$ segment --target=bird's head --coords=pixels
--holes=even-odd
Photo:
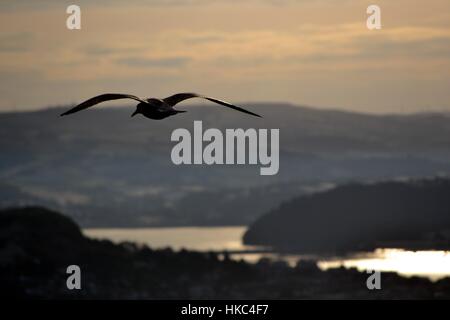
[[[137,107],[136,109],[131,115],[131,117],[133,117],[138,114],[141,113],[139,109]]]
[[[136,110],[132,113],[131,117],[133,117],[138,114],[143,114],[144,107],[142,103],[140,103],[136,106]]]

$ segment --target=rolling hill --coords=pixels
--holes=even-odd
[[[67,108],[54,108],[32,112],[0,113],[0,207],[19,205],[41,205],[66,212],[84,227],[119,226],[208,225],[241,225],[250,223],[273,207],[295,196],[347,181],[361,181],[400,177],[416,177],[450,173],[450,118],[447,114],[371,115],[302,107],[279,103],[265,104],[242,104],[247,108],[263,115],[263,119],[250,117],[216,106],[179,106],[190,112],[162,121],[152,121],[141,117],[129,118],[133,108],[96,108],[60,119],[59,114]],[[280,128],[280,170],[277,176],[260,177],[258,166],[175,166],[170,159],[171,149],[175,143],[170,141],[171,132],[178,127],[192,130],[193,120],[202,120],[204,128]]]

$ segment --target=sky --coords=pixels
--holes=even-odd
[[[450,111],[450,1],[446,0],[151,0],[70,0],[43,0],[37,1],[1,0],[0,8],[0,111],[34,110],[51,106],[73,104],[98,94],[108,92],[128,93],[144,97],[164,97],[177,92],[196,92],[238,103],[261,102],[286,102],[299,105],[374,113],[395,113],[437,111]],[[68,30],[66,26],[66,9],[71,3],[81,7],[81,30]],[[367,30],[367,6],[376,4],[381,8],[382,30]]]

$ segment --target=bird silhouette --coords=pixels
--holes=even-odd
[[[75,113],[86,109],[102,102],[121,99],[132,99],[139,102],[136,107],[136,110],[132,113],[131,117],[140,114],[148,118],[156,120],[160,120],[176,114],[186,112],[186,111],[173,109],[175,105],[185,100],[193,98],[202,98],[229,108],[251,115],[258,117],[262,117],[259,115],[224,101],[209,97],[193,93],[178,93],[163,99],[152,98],[142,99],[134,95],[113,93],[108,93],[106,94],[99,95],[85,101],[60,115],[63,116]]]

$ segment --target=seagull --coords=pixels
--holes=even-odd
[[[121,99],[132,99],[139,102],[136,107],[136,110],[132,113],[131,117],[140,114],[148,118],[156,120],[160,120],[179,113],[183,113],[187,111],[173,109],[175,105],[185,100],[193,98],[202,98],[229,108],[251,115],[258,117],[262,117],[259,115],[224,101],[194,93],[178,93],[163,99],[152,98],[142,99],[134,95],[115,93],[106,93],[94,97],[87,100],[60,115],[63,116],[78,112],[93,106],[102,102]]]

